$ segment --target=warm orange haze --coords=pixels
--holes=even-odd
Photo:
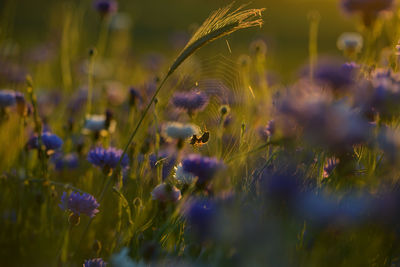
[[[185,266],[398,266],[400,256],[399,170],[400,123],[400,3],[395,0],[296,0],[237,2],[200,0],[129,1],[125,0],[59,0],[51,1],[5,0],[0,2],[0,225],[0,266],[82,266],[86,267]]]

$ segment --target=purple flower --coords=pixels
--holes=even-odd
[[[370,26],[375,19],[376,19],[380,12],[387,10],[390,10],[393,6],[394,0],[342,0],[341,5],[345,12],[352,14],[355,13],[360,13],[363,19],[363,21],[366,26]]]
[[[198,235],[199,237],[204,238],[208,234],[210,234],[213,223],[215,221],[217,213],[217,207],[215,203],[209,200],[205,199],[197,199],[189,202],[188,206],[185,211],[185,216],[187,220],[189,225],[192,229],[194,233]]]
[[[69,195],[68,196],[66,192],[64,192],[61,199],[61,204],[59,204],[59,207],[64,210],[69,210],[74,214],[78,216],[82,213],[90,217],[93,217],[100,211],[97,209],[100,205],[97,201],[92,195],[85,193],[81,194],[77,192],[73,192]]]
[[[74,169],[78,167],[79,161],[77,155],[73,153],[64,155],[60,154],[62,153],[58,153],[54,155],[53,154],[52,160],[55,166],[55,169],[58,170],[70,169]]]
[[[196,154],[192,154],[185,158],[182,162],[182,166],[184,171],[192,174],[198,177],[198,182],[203,183],[208,181],[212,179],[216,173],[224,164],[215,158],[206,157]]]
[[[370,125],[360,114],[345,103],[340,101],[332,102],[329,96],[324,94],[320,91],[306,91],[303,89],[289,94],[280,104],[278,108],[279,112],[277,126],[285,138],[293,138],[293,136],[299,135],[303,137],[305,141],[312,145],[320,146],[331,149],[339,153],[352,149],[353,145],[365,143],[369,141],[372,134]]]
[[[101,147],[97,147],[89,151],[87,158],[89,162],[96,166],[100,167],[104,169],[112,169],[116,168],[119,161],[123,152],[122,150],[111,147],[105,149]],[[129,163],[129,159],[127,155],[125,154],[120,163],[122,168],[124,168],[128,167]]]
[[[20,93],[16,92],[12,90],[0,90],[0,107],[4,108],[8,107],[13,106],[16,104],[16,97],[19,96],[24,96]]]
[[[184,92],[178,92],[173,95],[172,100],[173,105],[178,108],[185,110],[190,114],[193,114],[193,112],[203,110],[206,106],[208,102],[208,97],[204,92],[198,91],[194,90],[196,91]]]
[[[336,90],[344,88],[352,85],[354,76],[352,71],[348,71],[348,68],[343,68],[340,64],[326,63],[318,66],[315,72],[315,77],[318,82],[324,85],[325,84]]]
[[[103,16],[110,14],[116,13],[118,9],[118,3],[114,0],[96,0],[94,3],[94,8]]]
[[[341,67],[343,71],[353,73],[351,72],[355,73],[359,71],[360,67],[361,66],[354,62],[347,62],[345,63],[344,63]]]
[[[108,264],[105,262],[100,258],[93,258],[95,259],[85,260],[85,261],[83,265],[83,267],[104,267]]]
[[[43,132],[41,136],[41,141],[42,143],[45,147],[46,151],[50,151],[59,149],[63,144],[63,142],[61,138],[60,138],[56,135],[49,132]],[[38,138],[36,134],[35,136],[31,137],[28,142],[27,144],[28,148],[33,149],[37,149],[39,146]]]
[[[161,183],[155,187],[151,193],[153,199],[162,202],[177,202],[180,198],[181,200],[181,194],[180,190],[176,188],[177,187],[165,183]]]

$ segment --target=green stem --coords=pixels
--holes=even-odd
[[[93,78],[94,60],[94,50],[90,51],[88,67],[88,86],[87,105],[87,110],[86,112],[87,116],[91,114],[92,100],[93,82]]]
[[[317,62],[317,57],[318,29],[320,17],[320,14],[316,11],[311,11],[308,16],[310,21],[309,38],[309,61],[310,67],[309,65],[310,71],[309,69],[310,80],[312,81],[314,77],[314,72],[315,66]]]

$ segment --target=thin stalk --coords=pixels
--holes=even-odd
[[[88,72],[88,86],[87,105],[87,110],[86,112],[87,116],[91,114],[92,102],[93,81],[93,74],[94,64],[95,50],[90,50],[89,53]]]
[[[317,61],[317,57],[318,51],[317,53],[318,34],[318,30],[320,18],[320,15],[318,11],[311,11],[308,16],[309,20],[310,20],[309,39],[309,61],[310,67],[309,65],[310,71],[309,69],[310,80],[313,81],[315,68]]]
[[[47,174],[46,154],[43,148],[43,144],[41,134],[42,136],[42,124],[38,113],[37,100],[35,93],[34,95],[33,83],[32,79],[29,75],[26,79],[27,83],[27,91],[30,97],[31,102],[33,107],[33,115],[35,127],[35,131],[37,135],[38,143],[38,152],[40,163],[41,161],[42,174],[45,179],[48,179]]]

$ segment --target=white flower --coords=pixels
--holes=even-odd
[[[84,134],[88,134],[92,132],[99,132],[105,134],[108,132],[111,133],[115,131],[116,124],[116,120],[111,120],[110,123],[107,129],[106,120],[106,116],[104,115],[88,115],[85,121],[83,132]]]
[[[174,176],[180,183],[187,184],[191,184],[194,180],[196,177],[196,176],[188,172],[184,171],[183,167],[181,163],[180,163],[174,168],[175,172]]]
[[[175,139],[179,139],[183,140],[191,137],[199,132],[198,127],[192,124],[184,124],[177,122],[171,122],[167,123],[164,129],[164,132],[167,137]]]
[[[363,46],[363,38],[359,33],[353,32],[347,32],[342,34],[341,34],[337,42],[337,46],[339,50],[344,51],[350,53],[356,53],[360,52]]]
[[[151,193],[153,200],[157,200],[161,202],[170,202],[168,201],[175,202],[182,198],[181,197],[181,193],[179,189],[174,186],[169,185],[165,183],[160,183],[162,184],[157,185]]]

